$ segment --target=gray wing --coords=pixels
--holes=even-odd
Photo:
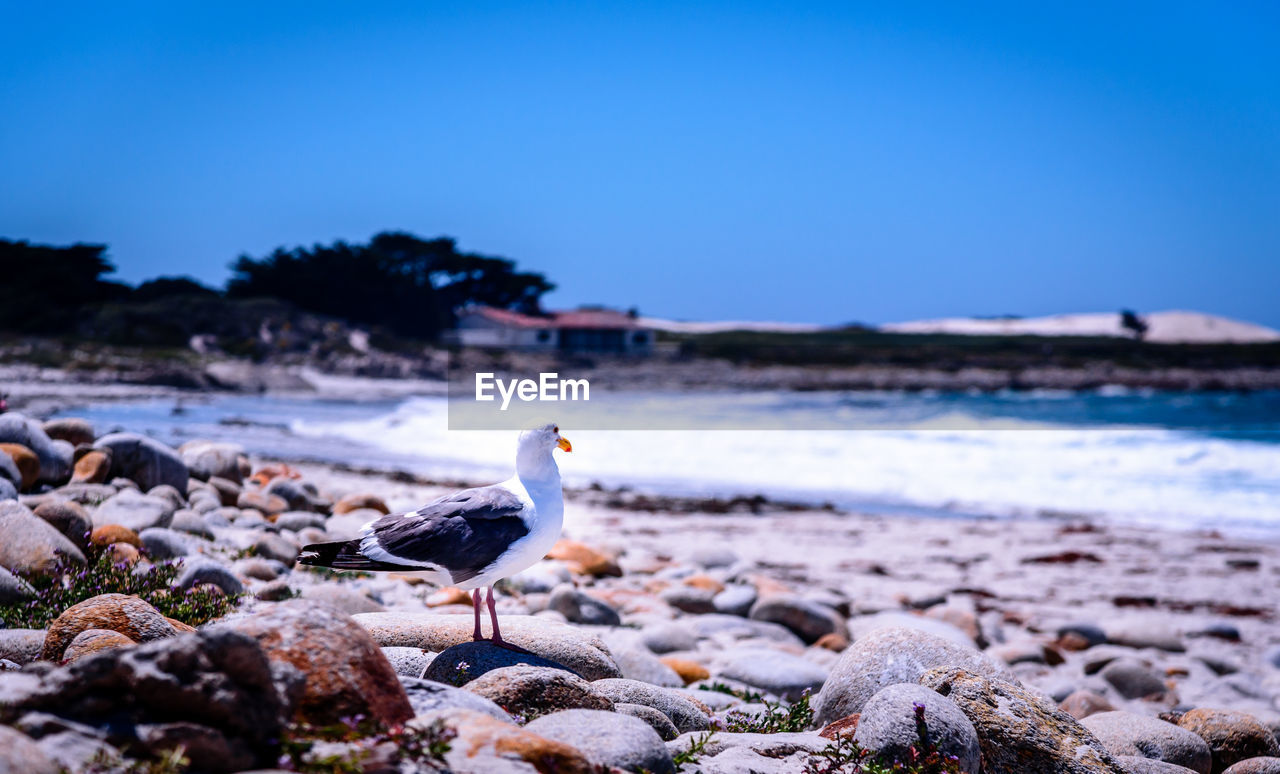
[[[372,524],[370,535],[383,550],[406,565],[434,565],[447,569],[455,583],[465,581],[478,575],[489,566],[517,540],[529,534],[529,528],[520,516],[525,506],[513,492],[497,485],[464,490],[438,499],[409,514],[386,515]]]

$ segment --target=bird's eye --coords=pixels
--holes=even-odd
[[[553,426],[553,432],[555,433],[559,433],[559,429],[558,426]]]

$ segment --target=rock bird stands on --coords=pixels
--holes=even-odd
[[[347,541],[307,545],[298,560],[304,565],[323,566],[339,570],[388,571],[416,574],[432,582],[471,590],[475,619],[474,640],[482,641],[480,588],[488,587],[487,600],[494,644],[504,645],[496,617],[493,583],[524,570],[545,556],[560,536],[563,517],[563,501],[560,475],[552,452],[557,448],[571,452],[571,443],[560,435],[558,426],[550,424],[520,433],[517,444],[515,476],[499,484],[465,490],[439,498],[414,511],[383,516],[361,527],[360,537]]]

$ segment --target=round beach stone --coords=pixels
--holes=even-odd
[[[110,449],[112,458],[112,477],[120,476],[133,480],[142,490],[149,490],[158,485],[168,484],[185,496],[189,472],[180,455],[175,450],[156,440],[136,433],[121,432],[109,434],[97,439],[95,448]]]
[[[85,555],[73,542],[46,521],[36,516],[25,506],[10,500],[0,501],[0,562],[0,566],[16,573],[29,574],[49,574],[66,565],[82,565],[86,563]]]
[[[453,685],[460,685],[494,670],[515,666],[533,666],[559,669],[577,675],[574,671],[564,665],[523,650],[498,646],[486,640],[465,642],[447,648],[433,658],[423,676],[428,679]]]
[[[1211,751],[1207,743],[1195,734],[1171,723],[1148,716],[1130,712],[1110,711],[1090,715],[1080,722],[1093,733],[1112,754],[1119,756],[1137,756],[1159,760],[1188,768],[1203,774],[1210,774],[1212,767]]]
[[[265,533],[255,542],[252,550],[255,555],[272,560],[276,560],[292,566],[302,549],[296,542],[277,534],[271,533]]]
[[[694,615],[699,615],[716,612],[714,600],[718,592],[712,588],[703,588],[680,584],[666,589],[659,594],[659,598],[677,610]]]
[[[723,614],[746,617],[750,612],[757,599],[757,592],[754,586],[747,584],[729,583],[713,597],[712,602],[715,612]]]
[[[512,722],[511,715],[493,702],[471,691],[412,676],[401,675],[400,680],[416,716],[438,709],[465,709],[484,713],[494,718],[508,723]]]
[[[622,676],[604,643],[599,638],[573,626],[531,616],[503,615],[500,620],[501,631],[506,641],[550,661],[564,666],[588,680]],[[445,615],[418,613],[386,612],[356,615],[355,620],[367,628],[379,645],[415,647],[441,653],[451,646],[472,641],[474,620],[471,614]]]
[[[664,741],[669,741],[678,737],[679,732],[669,718],[661,712],[651,707],[637,704],[618,703],[613,706],[615,712],[632,716],[641,719],[657,732]]]
[[[552,590],[548,604],[548,608],[562,614],[570,622],[592,625],[609,626],[618,626],[622,622],[617,612],[608,604],[577,589],[570,584],[563,584]]]
[[[63,653],[63,661],[72,662],[100,651],[132,646],[137,644],[134,640],[116,631],[97,629],[89,629],[79,633],[71,641]]]
[[[751,608],[749,617],[755,620],[767,621],[783,625],[809,644],[815,642],[824,635],[841,631],[844,627],[840,616],[833,610],[815,602],[792,595],[777,595],[760,598]]]
[[[241,480],[240,460],[245,454],[244,448],[238,444],[197,439],[182,444],[177,451],[193,478],[206,481],[213,477],[236,481]]]
[[[465,689],[490,700],[514,715],[530,719],[566,709],[612,710],[613,702],[580,677],[561,669],[548,667],[520,665],[492,670],[465,683]]]
[[[678,674],[654,655],[643,643],[638,633],[631,629],[614,628],[601,633],[604,640],[625,678],[668,687],[682,687],[685,683]]]
[[[1130,658],[1120,658],[1111,662],[1099,672],[1100,676],[1105,680],[1122,696],[1127,699],[1137,699],[1165,692],[1167,687],[1162,676],[1141,662]]]
[[[42,650],[42,659],[56,661],[63,659],[65,650],[80,633],[92,629],[107,630],[124,635],[134,642],[145,642],[175,636],[178,632],[161,613],[148,603],[135,596],[111,593],[90,598],[68,608],[51,623]]]
[[[31,450],[21,444],[11,443],[0,443],[0,453],[10,458],[20,475],[19,487],[23,490],[28,490],[36,483],[40,476],[41,466],[38,456]]]
[[[1207,743],[1212,752],[1214,774],[1218,774],[1234,764],[1250,758],[1263,757],[1280,757],[1280,746],[1273,732],[1251,715],[1241,712],[1198,707],[1182,715],[1178,722],[1179,726],[1197,735]]]
[[[244,592],[244,585],[229,569],[218,562],[211,559],[200,557],[193,557],[183,561],[182,569],[174,583],[177,588],[188,589],[199,584],[211,584],[217,586],[225,593],[229,595],[237,595]]]
[[[43,423],[42,428],[51,439],[64,441],[76,446],[93,443],[95,438],[93,426],[88,420],[72,417],[63,417],[49,420]]]
[[[595,690],[615,703],[637,704],[650,707],[663,713],[675,726],[681,732],[705,730],[710,727],[710,719],[706,712],[692,700],[675,691],[635,680],[614,678],[595,681],[591,685]]]
[[[93,521],[96,526],[117,524],[138,532],[151,527],[168,527],[177,508],[170,500],[164,497],[145,494],[133,489],[126,489],[105,500],[93,513]]]
[[[744,646],[727,650],[716,655],[716,660],[711,670],[716,676],[738,681],[791,701],[797,701],[806,691],[812,693],[818,691],[828,679],[828,671],[821,666],[801,657],[769,648]]]
[[[919,747],[916,705],[923,706],[929,741],[944,755],[956,757],[962,771],[978,772],[980,764],[980,749],[977,733],[973,725],[954,703],[934,691],[919,685],[901,684],[886,687],[870,698],[862,709],[854,739],[865,748],[874,751],[886,760],[908,760],[909,750]]]
[[[41,423],[19,412],[8,412],[0,415],[0,443],[8,443],[17,444],[27,448],[38,457],[40,465],[39,481],[53,484],[65,482],[71,471],[72,458],[74,447],[67,442],[51,439],[44,430]]]
[[[360,715],[388,725],[402,723],[413,716],[414,712],[394,670],[368,632],[348,616],[325,605],[299,600],[276,603],[264,612],[216,625],[250,636],[257,641],[272,662],[291,665],[305,677],[304,687],[297,705],[295,720],[320,725],[339,723],[345,718]]]
[[[1172,764],[1139,756],[1115,756],[1125,774],[1191,774],[1192,770]]]
[[[628,771],[646,771],[652,774],[674,774],[675,768],[671,755],[658,733],[641,719],[625,714],[595,710],[575,709],[556,713],[536,719],[525,726],[526,730],[552,740],[559,741],[582,750],[591,762],[603,766],[615,766]]]
[[[563,772],[567,774],[594,774],[596,769],[582,751],[573,746],[538,735],[508,722],[504,722],[477,711],[458,708],[447,708],[423,713],[408,723],[410,728],[421,729],[443,726],[457,733],[444,756],[444,762],[448,769],[463,774],[529,774],[533,772]]]
[[[333,513],[338,515],[345,514],[358,509],[372,509],[387,515],[390,511],[384,500],[376,495],[368,493],[353,493],[342,497],[334,504]]]
[[[150,558],[154,560],[164,560],[182,557],[192,553],[190,541],[183,534],[171,529],[158,527],[141,530],[138,536]]]
[[[920,630],[897,627],[873,631],[856,641],[840,655],[815,703],[815,721],[824,725],[860,711],[865,703],[878,691],[890,685],[901,683],[915,683],[929,670],[938,667],[954,667],[967,670],[979,675],[1018,682],[1012,673],[976,650]]]
[[[10,500],[15,501],[19,498],[18,487],[9,479],[0,475],[0,501]]]
[[[404,677],[420,678],[435,655],[417,648],[395,647],[385,647],[381,650],[397,674]]]
[[[1257,757],[1238,762],[1226,769],[1223,774],[1280,774],[1280,758],[1274,757]]]
[[[41,749],[39,745],[29,737],[9,727],[0,726],[0,772],[16,774],[59,774],[62,768]]]
[[[193,510],[181,509],[175,512],[170,525],[170,529],[210,540],[214,539],[215,535],[203,516]]]
[[[14,575],[4,567],[0,567],[0,604],[12,604],[30,599],[36,596],[34,588],[26,581]]]
[[[110,475],[111,457],[109,450],[101,449],[94,449],[80,456],[75,462],[71,479],[71,483],[103,483],[107,481]]]
[[[89,545],[89,534],[93,528],[92,520],[87,511],[79,504],[72,501],[47,501],[34,508],[34,514],[47,522],[81,549],[86,549]]]
[[[1012,683],[996,678],[988,678],[961,668],[939,667],[927,672],[919,678],[919,683],[950,699],[973,724],[980,742],[983,774],[1119,774],[1123,771],[1114,757],[1096,737],[1073,718],[1039,695]]]
[[[90,534],[90,543],[95,546],[102,547],[118,544],[126,544],[139,549],[142,545],[141,540],[135,531],[121,525],[111,524],[94,528]]]
[[[641,633],[641,641],[652,653],[663,654],[679,651],[693,651],[697,645],[697,638],[691,633],[687,627],[677,623],[667,623],[663,622],[645,626]]]
[[[0,659],[7,660],[22,665],[38,660],[40,656],[46,636],[46,631],[41,629],[18,629],[0,628]]]
[[[1115,707],[1103,696],[1088,690],[1081,689],[1073,692],[1063,699],[1060,705],[1061,709],[1079,720],[1097,713],[1114,711]]]

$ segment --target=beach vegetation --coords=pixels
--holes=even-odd
[[[905,760],[889,759],[875,752],[864,748],[856,742],[852,734],[840,734],[819,752],[809,757],[804,770],[805,774],[976,774],[976,772],[963,772],[956,757],[942,754],[930,739],[923,705],[917,704],[915,708],[917,739],[915,744],[910,747]]]
[[[238,596],[225,594],[221,589],[201,584],[186,590],[174,588],[174,582],[181,569],[181,561],[158,563],[143,568],[125,563],[113,562],[108,552],[99,552],[86,567],[62,565],[54,572],[42,575],[26,574],[21,575],[36,592],[34,599],[0,604],[0,627],[44,629],[69,607],[96,596],[112,593],[138,596],[156,608],[161,614],[192,626],[197,626],[224,616],[236,605]]]

